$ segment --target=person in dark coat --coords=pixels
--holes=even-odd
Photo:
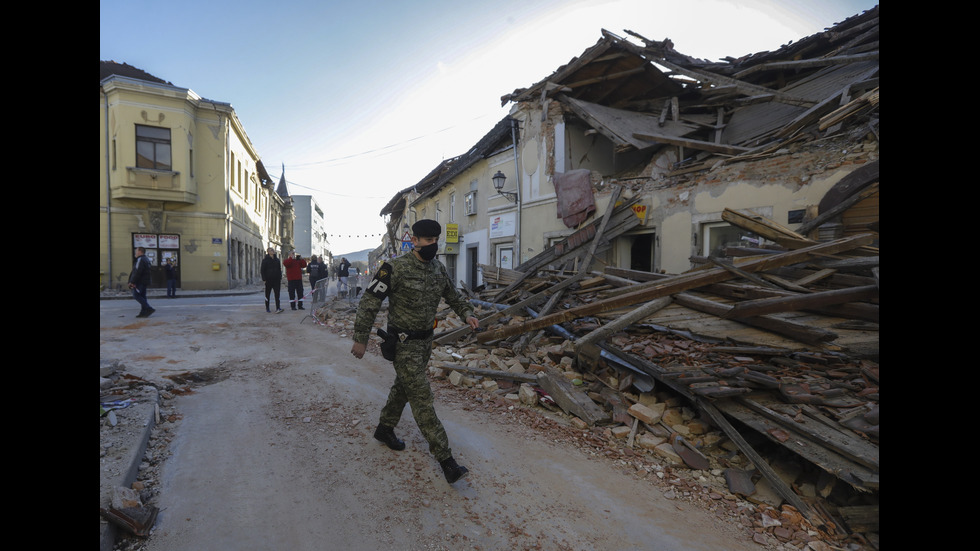
[[[276,309],[276,313],[283,313],[280,302],[280,296],[282,273],[282,265],[277,257],[273,248],[269,247],[261,265],[260,271],[262,279],[265,283],[265,304],[267,312],[271,312],[270,307],[270,293],[274,293]]]
[[[141,311],[136,317],[142,318],[150,316],[156,310],[147,303],[146,292],[151,280],[151,267],[149,259],[145,255],[145,247],[137,247],[136,252],[136,256],[133,269],[129,276],[128,285],[132,290],[134,299],[141,305]]]
[[[311,255],[310,260],[307,266],[307,271],[311,288],[315,293],[317,281],[322,278],[323,265],[321,260],[315,255]]]
[[[343,256],[337,270],[338,280],[338,295],[347,296],[349,289],[348,285],[349,269],[351,265],[349,261]]]
[[[165,273],[167,285],[167,298],[176,298],[176,283],[177,279],[176,266],[175,266],[172,258],[167,258],[165,267]]]

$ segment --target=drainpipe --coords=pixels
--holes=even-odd
[[[516,134],[517,120],[512,118],[511,121],[512,139],[514,148],[515,168],[515,175],[517,182],[517,193],[516,198],[517,210],[515,246],[518,257],[516,267],[523,263],[523,256],[521,248],[521,229],[522,207],[522,199],[521,170],[518,161],[518,156]]]
[[[228,185],[228,189],[226,193],[226,200],[225,237],[224,235],[226,256],[224,260],[226,282],[228,290],[232,288],[231,266],[232,260],[232,238],[231,240],[233,208],[231,192],[231,183],[230,179],[231,173],[226,173],[224,180]],[[224,117],[225,121],[223,129],[226,137],[226,145],[225,156],[226,162],[230,157],[230,134],[232,130],[231,117]],[[233,172],[236,167],[232,166],[227,169]],[[219,112],[219,120],[222,118]],[[227,166],[227,162],[223,163]]]
[[[113,278],[112,257],[111,202],[111,188],[110,183],[111,167],[110,162],[111,158],[110,154],[109,123],[109,103],[108,96],[104,88],[100,86],[102,92],[105,100],[105,130],[106,162],[106,197],[107,235],[107,267],[108,287],[112,289]]]

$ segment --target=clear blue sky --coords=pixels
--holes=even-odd
[[[538,82],[600,40],[602,28],[624,37],[627,29],[654,40],[672,39],[678,52],[709,60],[771,50],[819,31],[878,4],[877,0],[496,0],[386,0],[333,1],[285,0],[274,2],[251,0],[100,0],[100,59],[127,63],[209,99],[231,103],[268,170],[278,180],[283,165],[291,194],[314,196],[325,212],[331,252],[341,254],[378,246],[384,227],[379,212],[395,192],[416,183],[442,160],[464,153],[508,112],[510,105],[501,107],[500,96]]]

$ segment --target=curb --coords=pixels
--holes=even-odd
[[[142,460],[146,451],[152,430],[155,426],[156,412],[160,402],[159,390],[154,389],[153,396],[150,401],[136,403],[131,407],[143,409],[140,417],[144,420],[140,438],[136,446],[128,450],[128,455],[124,463],[128,466],[125,472],[117,478],[107,481],[110,488],[131,486],[137,477]],[[100,551],[112,551],[118,535],[118,529],[115,525],[100,517]],[[100,503],[101,507],[108,508],[112,503]]]
[[[220,297],[225,296],[237,296],[257,294],[261,294],[262,290],[242,290],[238,291],[232,291],[194,292],[184,293],[179,298],[188,298],[192,297],[197,298]],[[119,295],[113,295],[109,296],[105,295],[100,296],[100,300],[134,300],[132,294],[123,294]],[[166,294],[148,294],[147,299],[166,299]]]

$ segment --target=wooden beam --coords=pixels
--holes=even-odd
[[[774,101],[791,105],[811,107],[815,102],[800,97],[796,97],[768,88],[706,71],[691,69],[670,62],[663,59],[658,59],[653,62],[664,66],[675,72],[695,79],[702,82],[707,82],[718,85],[727,85],[734,86],[741,93],[748,96],[771,94]]]
[[[638,139],[674,145],[716,153],[735,155],[750,151],[750,148],[720,144],[698,140],[688,139],[661,134],[645,132],[634,132],[633,137]]]
[[[879,192],[879,183],[874,183],[867,188],[845,199],[830,209],[820,214],[812,220],[801,225],[800,230],[807,233],[835,217],[841,214],[857,203]]]
[[[740,316],[732,320],[743,324],[762,329],[808,344],[818,344],[836,339],[838,335],[833,332],[785,320],[764,316]],[[679,293],[673,296],[677,304],[699,311],[711,314],[724,319],[732,319],[727,315],[731,310],[731,306],[719,303],[684,293]]]
[[[782,480],[766,461],[741,435],[738,431],[716,407],[706,400],[698,398],[696,402],[700,409],[708,414],[712,420],[740,449],[770,484],[780,497],[792,505],[811,522],[816,522],[819,518],[805,501],[804,501],[788,486]]]
[[[637,308],[605,325],[600,327],[575,341],[576,349],[605,338],[611,334],[643,319],[664,308],[669,305],[672,301],[671,297],[662,297],[660,298],[643,304]]]
[[[583,317],[613,310],[707,285],[729,280],[737,276],[726,270],[719,267],[697,271],[666,279],[649,288],[566,310],[561,312],[477,335],[477,341],[483,343],[504,338],[511,335],[539,329]],[[873,238],[872,234],[862,234],[834,241],[749,261],[741,265],[740,269],[750,272],[757,272],[803,262],[815,255],[835,254],[871,243]]]
[[[879,59],[879,51],[874,52],[852,55],[837,56],[824,58],[818,58],[790,61],[778,61],[758,64],[735,74],[734,77],[740,79],[753,73],[764,70],[793,70],[831,65],[840,65],[867,61],[871,61]]]
[[[726,319],[754,316],[783,312],[811,309],[832,305],[864,301],[879,295],[877,285],[866,286],[803,294],[793,296],[761,299],[742,302],[733,305],[722,317]]]

